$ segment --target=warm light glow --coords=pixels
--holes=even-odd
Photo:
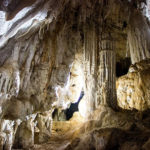
[[[87,107],[86,99],[84,97],[79,104],[78,109],[79,107],[79,111],[81,115],[81,116],[85,118],[87,113],[87,109],[86,105]]]
[[[20,74],[18,70],[16,73],[15,71],[15,78],[16,90],[15,88],[16,92],[16,95],[18,95],[20,87]]]

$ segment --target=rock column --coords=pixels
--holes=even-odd
[[[114,107],[115,104],[114,104],[116,96],[116,89],[115,85],[116,79],[115,81],[116,76],[115,71],[116,73],[116,67],[115,69],[116,61],[114,47],[114,43],[112,38],[110,34],[109,33],[107,34],[103,34],[102,38],[101,39],[101,46],[99,54],[100,63],[99,67],[98,78],[98,85],[97,100],[96,107],[98,107],[100,105],[104,105]]]

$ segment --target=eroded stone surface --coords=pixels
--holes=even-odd
[[[119,78],[116,84],[117,84],[117,96],[118,104],[121,108],[126,109],[133,110],[131,109],[136,109],[140,111],[146,110],[146,109],[150,108],[150,104],[149,100],[150,94],[149,88],[150,70],[150,60],[148,59],[149,60],[144,60],[131,66],[129,69],[129,70],[128,74]]]
[[[40,143],[47,142],[51,136],[52,113],[54,109],[64,110],[69,107],[71,103],[77,102],[83,89],[85,95],[79,105],[79,112],[81,113],[74,118],[81,120],[81,124],[77,121],[73,120],[67,125],[68,122],[63,122],[61,127],[60,123],[55,122],[52,124],[60,127],[61,132],[57,134],[56,139],[65,132],[72,130],[73,124],[78,125],[78,130],[67,134],[71,140],[87,130],[88,135],[84,134],[84,139],[76,140],[80,149],[87,140],[93,140],[93,136],[91,139],[91,130],[100,127],[123,127],[131,123],[127,116],[121,115],[108,108],[107,104],[116,105],[114,93],[115,89],[115,53],[117,57],[117,61],[124,59],[126,54],[135,62],[149,57],[149,25],[147,19],[143,17],[141,6],[139,1],[121,1],[117,0],[103,1],[80,0],[75,1],[67,0],[63,0],[57,1],[53,0],[22,1],[3,0],[1,3],[1,9],[5,11],[8,22],[4,18],[4,13],[1,13],[0,46],[0,116],[2,128],[0,132],[1,144],[1,148],[7,149],[11,149],[14,143],[14,148],[24,148],[29,149],[36,143]],[[149,98],[147,81],[148,79],[148,68],[140,70],[138,63],[131,68],[138,67],[137,72],[129,73],[126,78],[122,76],[122,80],[129,81],[129,78],[134,79],[135,87],[137,84],[137,90],[135,95],[139,99],[144,97],[146,103],[140,100],[135,100],[133,95],[131,107],[126,101],[127,95],[123,96],[126,106],[122,108],[130,109],[130,107],[142,110],[149,108],[149,104],[146,100]],[[92,135],[101,141],[99,145],[95,140],[88,148],[94,148],[96,144],[98,149],[102,149],[106,148],[107,140],[99,135],[98,133]],[[122,147],[122,150],[131,145],[136,149],[137,144],[126,142]],[[58,146],[61,149],[66,148],[72,141],[65,141],[65,147],[63,144]],[[106,33],[110,39],[103,39],[107,41],[102,43],[102,38]],[[118,103],[122,107],[122,95]],[[143,93],[143,83],[147,86]],[[105,49],[112,51],[105,54]],[[135,19],[142,18],[140,23]],[[104,50],[104,53],[99,53],[100,50]],[[108,133],[108,138],[113,130]],[[115,46],[112,50],[112,42]],[[144,78],[144,82],[140,80]],[[130,89],[127,93],[131,93]],[[84,124],[85,118],[87,122]],[[142,30],[139,29],[142,25]],[[133,18],[134,22],[131,23]]]

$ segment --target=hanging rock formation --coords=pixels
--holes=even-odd
[[[82,148],[84,141],[93,140],[93,144],[86,148],[109,149],[105,141],[109,143],[107,139],[111,139],[110,135],[118,131],[122,137],[124,133],[129,136],[131,134],[127,132],[134,126],[134,115],[128,119],[128,114],[118,113],[112,110],[118,108],[117,103],[121,108],[130,110],[134,108],[141,111],[149,109],[149,87],[148,83],[149,79],[149,60],[140,61],[149,58],[149,13],[149,3],[142,0],[131,1],[121,0],[74,0],[37,0],[31,1],[27,0],[2,0],[0,3],[0,66],[0,148],[8,150],[14,149],[36,149],[35,144],[42,144],[45,142],[49,142],[50,138],[63,142],[63,138],[68,141],[65,147],[61,147],[61,149],[73,149],[74,141],[77,142],[76,148]],[[52,120],[52,115],[54,110],[63,111],[65,116],[65,110],[70,107],[71,103],[76,103],[80,99],[80,95],[83,90],[85,94],[79,103],[79,112],[75,113],[70,121],[64,121],[61,126],[60,121]],[[128,74],[118,79],[117,84],[117,98],[116,95],[116,68],[116,63],[126,59],[131,58],[132,63],[138,62],[131,66]],[[140,146],[147,147],[148,143],[148,133],[144,141]],[[66,132],[67,140],[64,136],[60,141],[59,136],[59,130],[62,135]],[[104,134],[98,135],[102,132],[106,132],[107,138],[100,138]],[[125,149],[127,146],[127,142],[120,148]],[[145,130],[138,124],[137,126],[145,133]],[[100,128],[120,128],[122,129],[102,129]],[[103,144],[97,145],[99,139]],[[51,131],[55,131],[56,137],[51,136],[55,134]],[[79,137],[84,134],[83,139]],[[79,126],[73,126],[74,123]],[[135,150],[138,145],[135,144]],[[118,136],[114,139],[118,140]],[[147,13],[143,14],[144,10]],[[98,130],[94,131],[96,127]]]
[[[135,63],[147,58],[149,58],[150,54],[150,48],[149,50],[150,44],[149,40],[150,35],[149,26],[149,20],[144,16],[138,10],[134,10],[131,15],[129,21],[130,22],[129,27],[130,25],[128,32],[128,38],[130,50],[132,63]]]

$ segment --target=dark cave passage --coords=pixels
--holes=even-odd
[[[70,108],[69,107],[66,111],[66,120],[68,120],[72,117],[74,112],[78,111],[78,106],[80,101],[83,97],[84,95],[84,91],[81,91],[80,96],[77,102],[75,103],[71,103]]]
[[[128,56],[127,58],[123,59],[120,61],[116,63],[116,77],[119,77],[123,75],[127,74],[129,68],[131,64],[131,60]]]
[[[78,106],[80,101],[83,97],[84,95],[84,91],[81,91],[80,96],[77,102],[75,103],[71,103],[70,107],[69,108],[65,110],[61,110],[61,111],[57,109],[54,110],[52,114],[52,117],[54,121],[64,121],[68,120],[72,117],[74,112],[78,111]]]

